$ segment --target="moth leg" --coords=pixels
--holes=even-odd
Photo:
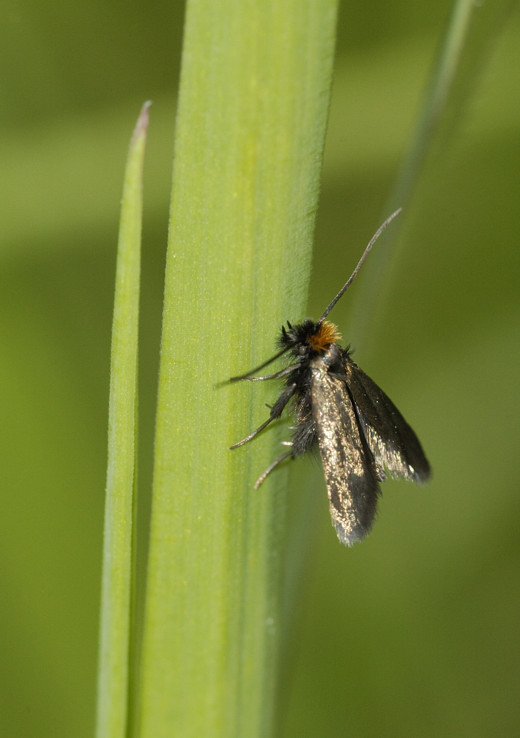
[[[293,456],[292,449],[291,451],[284,453],[268,466],[267,468],[258,479],[254,485],[254,489],[257,490],[271,472],[282,462],[286,459]]]
[[[254,376],[248,374],[230,378],[229,382],[244,381],[263,381],[273,379],[278,379],[288,375],[295,369],[296,369],[298,365],[291,365],[277,372],[270,375]]]
[[[240,447],[254,438],[270,423],[281,415],[285,407],[296,390],[296,384],[294,383],[284,388],[284,389],[271,409],[269,418],[250,434],[240,441],[234,444],[230,448],[230,450]]]
[[[246,444],[248,442],[257,436],[274,418],[270,416],[269,418],[250,434],[245,438],[229,447],[229,450],[232,450]]]
[[[284,347],[272,357],[266,361],[242,375],[236,377],[232,377],[229,382],[237,381],[248,377],[254,374],[261,369],[270,364],[285,353],[289,349],[286,347]]]

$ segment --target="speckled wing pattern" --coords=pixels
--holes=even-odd
[[[382,482],[385,478],[384,468],[391,477],[406,479],[416,482],[425,482],[431,475],[430,467],[419,441],[414,432],[389,398],[348,356],[344,355],[346,380],[352,399],[356,406],[364,434],[375,461],[378,477]]]
[[[362,539],[369,531],[374,519],[379,491],[376,465],[356,416],[356,412],[344,379],[328,373],[326,365],[322,362],[311,369],[311,390],[313,419],[324,470],[332,520],[341,543],[350,545]]]
[[[360,540],[368,533],[375,517],[380,481],[385,481],[385,470],[393,477],[419,482],[426,481],[430,475],[430,466],[414,432],[388,397],[349,357],[348,351],[342,350],[343,372],[329,372],[325,361],[315,362],[311,370],[311,390],[313,419],[324,470],[332,520],[340,541],[348,546]]]

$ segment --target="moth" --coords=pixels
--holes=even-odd
[[[400,208],[386,219],[371,239],[350,277],[317,321],[307,319],[295,325],[288,322],[281,330],[278,340],[279,350],[272,358],[245,374],[231,378],[229,382],[285,379],[285,384],[268,417],[258,428],[230,448],[235,449],[251,441],[272,422],[280,416],[288,404],[292,402],[295,418],[292,439],[284,443],[289,449],[271,463],[254,485],[256,490],[274,469],[286,459],[297,457],[319,447],[327,490],[332,521],[340,541],[349,546],[365,537],[374,522],[381,483],[387,476],[425,483],[431,475],[430,467],[417,436],[390,399],[362,370],[352,359],[350,347],[343,348],[337,343],[341,337],[336,326],[325,319],[355,279],[374,243],[389,224],[399,214]],[[285,354],[291,356],[291,364],[272,374],[257,376],[257,372]]]

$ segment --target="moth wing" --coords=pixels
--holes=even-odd
[[[355,403],[366,440],[374,456],[379,478],[384,479],[384,467],[393,478],[402,478],[417,482],[425,481],[430,477],[431,469],[417,436],[387,395],[346,355],[345,360],[346,381],[353,401]]]
[[[368,533],[374,520],[379,490],[378,477],[373,457],[358,422],[353,404],[344,380],[318,368],[313,368],[311,380],[312,413],[326,481],[331,517],[340,541],[348,546],[360,540]]]

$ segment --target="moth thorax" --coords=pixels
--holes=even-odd
[[[324,321],[320,323],[316,332],[309,336],[308,343],[312,350],[323,354],[328,348],[332,344],[339,340],[341,336],[336,326],[332,323],[328,321]]]

